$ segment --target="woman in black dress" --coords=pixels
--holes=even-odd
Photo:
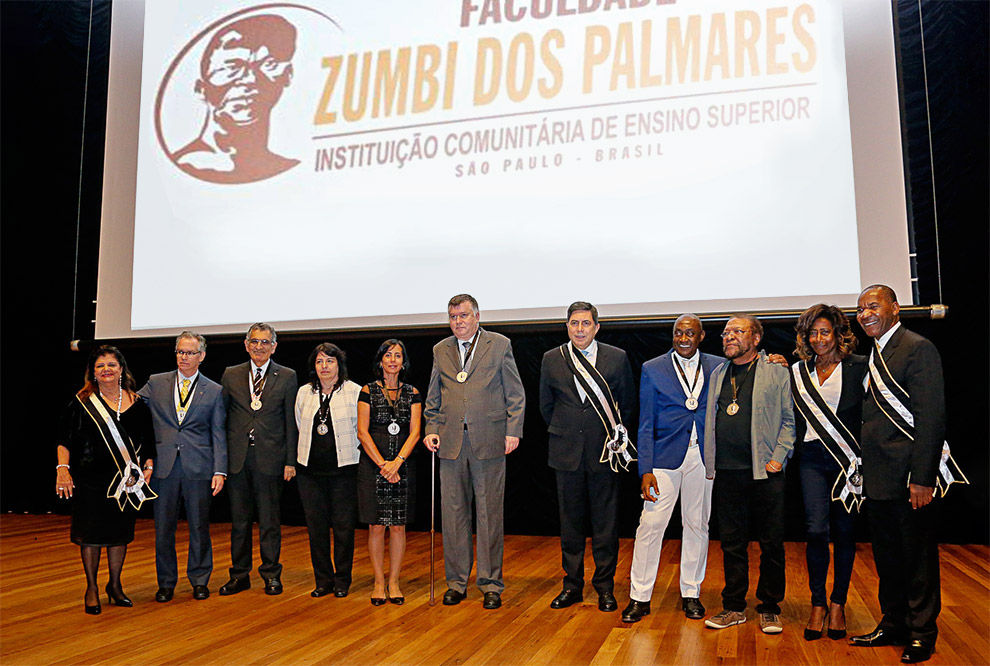
[[[101,611],[97,581],[101,548],[106,547],[109,570],[109,581],[106,587],[108,603],[128,607],[133,605],[122,589],[120,576],[128,544],[133,540],[136,515],[144,501],[155,497],[149,486],[156,450],[151,414],[144,401],[135,391],[135,382],[120,351],[113,346],[100,346],[93,351],[88,361],[83,387],[66,409],[57,450],[58,457],[56,491],[59,498],[72,499],[71,541],[79,545],[87,582],[85,612],[98,615]]]
[[[358,402],[358,435],[363,448],[358,474],[358,499],[359,521],[369,524],[368,548],[375,577],[372,604],[381,606],[387,600],[394,604],[405,603],[399,581],[406,544],[405,525],[414,519],[415,465],[406,463],[420,437],[421,426],[422,398],[415,388],[401,381],[410,367],[404,344],[396,339],[389,339],[381,345],[375,357],[374,372],[380,379],[363,387]],[[388,583],[385,582],[384,557],[386,526],[389,531],[390,565]]]

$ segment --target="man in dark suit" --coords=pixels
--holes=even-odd
[[[258,514],[261,560],[258,571],[265,582],[265,594],[274,595],[282,593],[280,554],[281,541],[280,522],[280,499],[283,481],[290,481],[295,475],[297,436],[294,407],[298,386],[296,372],[270,360],[277,346],[276,331],[267,323],[255,323],[249,330],[244,344],[251,361],[225,369],[221,383],[227,407],[227,439],[229,454],[229,472],[228,485],[232,515],[230,580],[220,588],[220,595],[235,594],[250,587],[249,575],[252,567],[252,525],[255,508]]]
[[[937,635],[936,619],[940,609],[940,586],[938,548],[935,536],[935,507],[930,506],[935,492],[943,446],[946,419],[942,370],[939,353],[930,341],[904,328],[899,321],[899,304],[891,287],[875,284],[865,289],[858,298],[857,320],[874,343],[867,382],[861,437],[864,485],[872,537],[874,557],[879,578],[879,599],[883,617],[874,632],[850,639],[853,644],[869,646],[906,645],[901,661],[911,663],[927,660],[933,651]],[[906,410],[907,421],[891,402],[891,397]]]
[[[617,519],[618,507],[619,475],[609,463],[607,453],[603,458],[603,447],[615,434],[607,412],[609,406],[598,403],[597,389],[619,415],[622,423],[631,423],[635,397],[632,372],[626,353],[620,349],[594,340],[599,328],[597,307],[579,300],[568,307],[566,326],[570,343],[546,351],[542,361],[540,380],[540,409],[548,428],[549,464],[556,472],[561,528],[562,565],[564,569],[563,590],[551,603],[551,609],[565,608],[583,600],[585,537],[585,525],[590,517],[595,571],[591,582],[598,593],[598,610],[609,612],[618,610],[614,593],[614,580],[619,548]],[[592,368],[584,367],[593,384],[578,370],[571,353],[584,355]],[[590,396],[582,383],[592,390]]]
[[[706,479],[703,453],[706,407],[711,372],[726,359],[700,352],[699,347],[705,336],[701,320],[695,314],[682,314],[674,323],[673,346],[670,351],[643,364],[640,386],[640,414],[637,444],[643,506],[636,536],[630,573],[630,602],[622,614],[622,622],[637,622],[650,613],[650,602],[657,576],[664,534],[676,504],[680,500],[683,531],[679,563],[682,609],[688,619],[703,619],[705,610],[700,600],[700,588],[705,576],[709,541],[709,523],[713,482]]]
[[[155,596],[157,602],[167,602],[172,599],[178,576],[175,542],[180,500],[184,499],[189,529],[187,575],[193,587],[193,597],[200,601],[209,597],[208,583],[213,569],[212,545],[209,530],[210,501],[223,487],[227,471],[227,452],[225,426],[226,413],[220,385],[199,373],[199,366],[205,357],[206,341],[204,336],[186,330],[176,338],[175,349],[178,370],[152,375],[139,393],[147,402],[152,412],[158,452],[151,488],[159,495],[154,505],[156,536],[156,567],[159,588]]]
[[[464,599],[472,564],[472,504],[476,504],[477,524],[477,585],[484,594],[484,609],[495,609],[501,606],[500,595],[504,588],[502,573],[505,457],[518,447],[523,428],[525,395],[508,338],[480,328],[479,304],[471,295],[462,294],[453,297],[448,303],[448,318],[453,335],[438,343],[433,349],[433,366],[424,412],[426,424],[424,444],[439,455],[440,462],[441,502],[445,571],[448,588],[443,597],[444,605],[456,605]]]

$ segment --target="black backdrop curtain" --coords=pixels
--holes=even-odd
[[[11,512],[66,512],[54,494],[55,422],[81,381],[86,354],[68,351],[70,338],[91,338],[98,254],[111,2],[15,1],[0,2],[0,107],[3,312],[2,428],[0,439],[0,510]],[[943,505],[942,541],[988,543],[988,508],[987,363],[988,207],[988,2],[897,2],[910,204],[921,303],[945,302],[952,309],[947,321],[910,320],[906,325],[934,340],[942,354],[947,384],[950,443],[973,485],[953,488]],[[546,433],[536,405],[540,362],[543,352],[567,339],[562,325],[493,327],[510,336],[529,399],[523,444],[508,460],[506,530],[511,533],[558,535],[555,481],[546,463]],[[450,331],[440,328],[407,332],[280,335],[277,360],[306,375],[305,360],[315,343],[329,338],[347,351],[352,378],[361,383],[371,379],[371,359],[381,340],[397,333],[407,342],[413,365],[410,381],[424,391],[429,377],[432,345]],[[642,362],[670,349],[670,324],[603,324],[600,339],[628,350],[637,378]],[[174,367],[171,339],[118,341],[140,384],[152,373]],[[247,360],[240,336],[212,336],[202,370],[218,380],[225,366]],[[638,481],[632,473],[625,478],[620,522],[622,536],[632,536],[639,515]],[[801,540],[804,533],[796,473],[788,479],[786,537]],[[420,449],[414,463],[420,465],[419,514],[415,529],[429,529],[429,455]],[[785,354],[793,350],[792,322],[768,324],[765,348]],[[283,509],[285,522],[301,524],[302,515],[294,485],[288,484]],[[718,323],[711,324],[702,350],[719,353]],[[225,492],[213,504],[213,520],[230,519]],[[928,100],[922,58],[922,21],[926,56]],[[669,536],[676,539],[680,527],[675,513]],[[332,288],[325,296],[329,313],[333,307]],[[450,292],[459,292],[456,276],[451,277]],[[333,288],[360,289],[358,281]],[[809,248],[809,267],[815,268],[814,251]],[[193,287],[182,298],[197,298]],[[577,284],[574,299],[583,297]]]

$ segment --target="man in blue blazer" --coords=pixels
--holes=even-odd
[[[226,414],[220,385],[201,374],[198,368],[205,357],[206,339],[201,335],[184,330],[176,339],[177,370],[153,375],[139,392],[152,410],[158,455],[151,484],[159,499],[154,504],[156,536],[156,565],[159,588],[155,596],[157,602],[171,601],[178,576],[175,542],[180,499],[184,499],[190,532],[187,571],[195,599],[202,600],[209,597],[208,582],[213,569],[212,546],[209,531],[210,499],[222,490],[227,471]]]
[[[726,359],[699,352],[698,348],[705,336],[700,318],[692,314],[683,314],[674,323],[673,348],[668,352],[645,363],[642,368],[640,395],[640,421],[638,437],[639,469],[644,503],[636,536],[630,575],[630,602],[621,616],[624,622],[637,622],[650,612],[650,601],[657,576],[663,537],[675,505],[680,496],[683,529],[680,564],[680,587],[683,611],[689,619],[703,619],[705,610],[700,601],[700,587],[705,575],[709,540],[708,531],[711,503],[712,481],[706,479],[703,453],[706,405],[710,373]]]

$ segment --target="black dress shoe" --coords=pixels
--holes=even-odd
[[[109,583],[105,588],[108,598],[108,603],[111,605],[115,605],[121,607],[133,607],[133,602],[124,594],[122,590],[118,593],[113,592]]]
[[[560,593],[551,601],[550,606],[553,609],[563,609],[583,601],[583,595],[581,591],[572,589],[565,589]]]
[[[227,596],[236,594],[249,589],[251,585],[249,578],[245,576],[246,577],[232,578],[218,589],[221,596]]]
[[[502,606],[499,592],[485,592],[484,594],[483,609],[497,609]]]
[[[466,593],[455,591],[457,590],[449,589],[443,594],[442,605],[457,605],[467,597]]]
[[[874,631],[867,634],[850,637],[850,644],[853,645],[867,647],[878,647],[894,645],[906,645],[908,642],[907,637],[902,633],[897,632],[893,630],[877,627]]]
[[[394,596],[390,595],[389,590],[387,584],[385,590],[387,600],[392,604],[397,605],[404,605],[404,596]]]
[[[599,592],[598,605],[598,609],[603,612],[613,612],[618,609],[617,602],[612,592]]]
[[[170,601],[173,597],[174,592],[173,588],[160,587],[157,591],[155,595],[155,601],[160,603],[164,603]]]
[[[203,600],[207,599],[210,595],[209,588],[205,585],[193,585],[193,599],[198,600]]]
[[[703,619],[705,615],[705,609],[699,598],[694,598],[682,597],[682,608],[687,619]]]
[[[328,586],[318,586],[311,592],[311,596],[317,598],[329,595],[333,592],[332,588]]]
[[[630,600],[629,604],[622,612],[621,621],[628,623],[634,623],[640,621],[645,616],[650,614],[650,601],[642,602],[635,600]]]
[[[266,595],[278,595],[283,593],[283,587],[281,581],[277,578],[271,578],[266,581],[265,592]]]
[[[84,610],[86,614],[95,615],[99,615],[102,611],[100,603],[98,599],[96,605],[86,605],[84,601]]]
[[[929,660],[934,650],[934,647],[926,644],[919,640],[912,640],[907,646],[901,656],[901,662],[906,663],[916,663]]]
[[[339,588],[334,590],[334,596],[337,598],[344,598],[348,596],[348,589],[339,589]]]

